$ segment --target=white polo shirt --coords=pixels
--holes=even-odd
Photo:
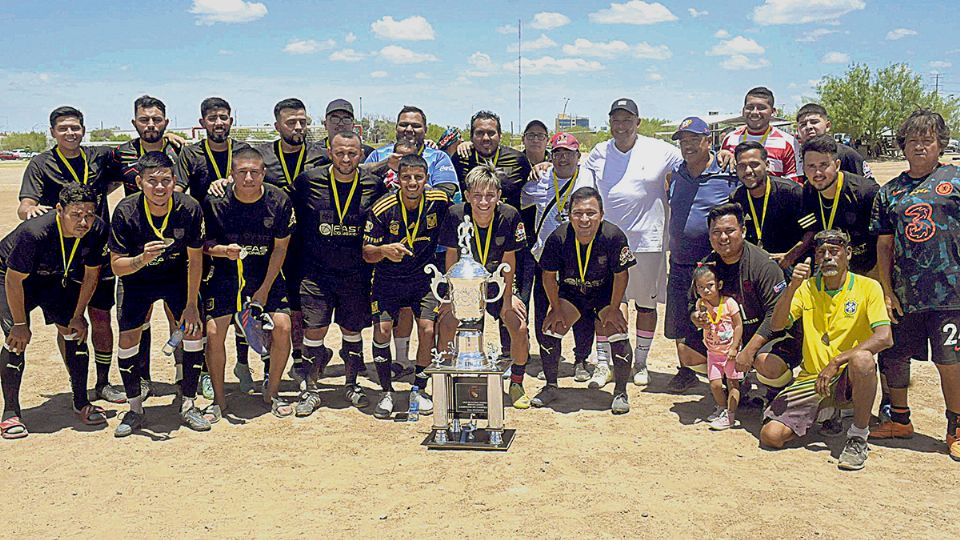
[[[547,238],[558,227],[569,219],[561,219],[557,204],[558,198],[553,176],[555,169],[551,166],[548,170],[540,174],[536,181],[530,181],[525,184],[521,193],[521,209],[535,207],[536,213],[535,231],[531,233],[535,235],[535,243],[530,250],[536,261],[539,261]],[[573,179],[567,178],[558,178],[557,183],[564,198],[564,213],[568,214],[569,210],[568,191],[568,184]]]
[[[626,235],[631,249],[638,253],[663,252],[667,205],[665,186],[666,176],[684,161],[678,148],[664,141],[639,135],[633,147],[626,154],[618,150],[613,139],[596,145],[581,165],[576,187],[589,186],[595,187],[603,197],[605,219],[619,226]]]

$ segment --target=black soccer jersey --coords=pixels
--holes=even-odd
[[[282,153],[281,144],[279,140],[258,145],[255,147],[263,156],[266,173],[264,181],[280,188],[289,193],[294,180],[302,173],[316,167],[326,165],[330,163],[325,150],[319,143],[307,142],[301,147],[301,151],[290,154]]]
[[[610,303],[613,287],[614,274],[622,272],[635,265],[636,260],[625,235],[619,227],[604,220],[590,246],[579,245],[570,222],[560,225],[546,240],[540,263],[543,270],[558,273],[560,296],[576,304],[591,306],[604,306]],[[580,273],[581,266],[585,270],[582,278]]]
[[[57,212],[53,211],[21,223],[0,242],[0,272],[4,272],[8,269],[33,276],[51,276],[61,278],[66,276],[75,281],[83,281],[84,266],[100,266],[106,264],[107,225],[101,220],[95,217],[90,230],[80,239],[62,237],[56,221]],[[68,265],[69,272],[64,271]]]
[[[404,256],[400,262],[394,262],[385,258],[375,265],[374,280],[394,280],[399,284],[410,281],[421,282],[430,279],[424,271],[425,266],[434,260],[440,234],[440,227],[447,216],[450,205],[449,199],[444,192],[434,189],[427,189],[422,196],[418,208],[407,211],[401,202],[399,193],[386,195],[374,204],[367,222],[364,235],[364,243],[377,246],[400,242],[413,252],[413,256]]]
[[[829,228],[842,229],[850,235],[853,255],[850,261],[850,271],[863,274],[872,269],[876,263],[876,236],[870,233],[869,227],[874,199],[880,186],[872,179],[849,173],[840,173],[837,182],[839,186],[842,178],[842,187],[833,200],[824,198],[808,181],[802,188],[802,216],[799,223],[805,231],[817,232]],[[839,207],[833,208],[836,203]]]
[[[482,163],[488,162],[504,175],[501,179],[502,200],[515,208],[521,208],[521,191],[531,173],[531,166],[525,154],[515,149],[505,146],[500,146],[494,156],[487,158],[480,157],[474,149],[466,160],[458,155],[452,157],[462,192],[466,192],[465,179],[470,170]]]
[[[117,165],[126,196],[141,191],[136,182],[136,178],[139,174],[138,159],[145,154],[140,137],[123,143],[114,150],[114,159]],[[162,151],[175,163],[173,172],[178,181],[181,176],[178,167],[178,149],[164,140]]]
[[[230,151],[216,152],[209,149],[206,138],[198,142],[184,147],[179,154],[177,184],[190,194],[196,201],[203,201],[207,196],[210,184],[219,179],[228,177],[232,169],[232,153],[249,146],[246,142],[229,139]]]
[[[108,247],[112,253],[124,256],[135,256],[141,254],[147,242],[168,238],[175,240],[159,257],[137,272],[121,277],[123,282],[145,285],[185,281],[187,276],[187,248],[202,248],[204,240],[204,225],[203,214],[199,203],[187,194],[173,192],[169,220],[164,217],[148,215],[143,194],[133,194],[123,199],[114,210]]]
[[[516,251],[526,246],[526,233],[518,211],[508,204],[500,203],[496,207],[493,219],[488,227],[480,227],[473,221],[473,232],[470,238],[470,245],[474,260],[484,265],[488,272],[494,272],[501,263],[506,252]],[[464,222],[464,215],[470,215],[471,209],[469,203],[460,203],[450,207],[447,218],[443,221],[439,241],[441,246],[459,249],[458,227]],[[510,270],[516,271],[516,267]]]
[[[298,249],[287,257],[297,257],[305,276],[313,278],[320,276],[343,276],[369,271],[369,265],[363,261],[362,252],[364,228],[370,208],[385,194],[385,188],[378,178],[360,169],[356,184],[332,181],[331,165],[312,168],[296,178],[291,190],[291,196],[299,223],[294,240]]]
[[[208,197],[202,205],[206,230],[205,240],[208,245],[221,245],[238,244],[248,253],[242,260],[245,280],[260,283],[266,275],[275,240],[289,237],[294,230],[296,222],[290,199],[280,188],[264,183],[262,196],[254,203],[245,203],[237,200],[232,184],[226,191],[223,197]],[[213,276],[235,275],[238,267],[237,262],[224,257],[212,257]]]
[[[778,254],[787,252],[802,239],[803,231],[798,222],[802,215],[802,187],[795,182],[778,177],[768,177],[770,187],[769,198],[765,194],[758,198],[753,198],[745,186],[739,185],[730,196],[730,201],[739,203],[743,209],[746,232],[746,240],[757,245],[770,253]],[[762,233],[758,233],[758,227]]]
[[[112,182],[121,182],[119,168],[113,158],[113,149],[106,146],[80,147],[81,155],[75,158],[63,158],[56,147],[41,153],[31,159],[24,172],[19,197],[20,201],[27,198],[35,200],[41,205],[54,207],[57,203],[61,189],[71,183],[81,183],[91,187],[97,192],[97,212],[105,221],[109,221],[109,211],[107,205],[107,197]]]

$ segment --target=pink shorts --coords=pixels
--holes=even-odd
[[[724,375],[730,380],[742,380],[744,376],[743,373],[736,371],[736,366],[734,360],[728,361],[726,355],[722,353],[708,351],[707,356],[707,374],[710,381],[722,379]]]

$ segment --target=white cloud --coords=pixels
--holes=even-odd
[[[518,30],[517,26],[508,24],[500,26],[496,29],[496,32],[502,34],[516,34]]]
[[[557,46],[557,43],[544,34],[541,34],[539,37],[533,40],[526,40],[521,42],[520,49],[524,51],[538,50]],[[508,45],[508,52],[517,52],[518,48],[517,44]]]
[[[380,50],[380,55],[389,62],[396,64],[412,64],[437,61],[437,57],[431,54],[422,53],[418,53],[406,48],[394,45],[389,45]]]
[[[417,72],[415,75],[415,79],[422,80],[426,80],[431,78],[430,75],[424,72]]]
[[[363,60],[366,56],[366,54],[350,48],[347,48],[331,53],[328,59],[332,61],[351,62],[358,62]]]
[[[532,28],[540,30],[550,30],[564,26],[570,23],[572,21],[567,16],[560,13],[552,12],[541,12],[534,15],[533,20],[530,25]]]
[[[928,66],[933,69],[946,69],[952,67],[952,63],[947,61],[938,60],[929,62]]]
[[[803,24],[815,22],[833,21],[850,12],[865,9],[865,0],[765,0],[764,4],[755,8],[752,15],[753,21],[759,24],[773,25],[784,24]]]
[[[357,36],[352,32],[348,32],[344,38],[345,43],[349,44],[354,42],[357,40]]]
[[[647,80],[652,81],[662,81],[664,77],[663,76],[663,75],[658,72],[648,72],[647,76]]]
[[[748,58],[747,56],[740,54],[735,54],[726,59],[720,64],[723,69],[735,71],[746,70],[754,70],[763,68],[769,66],[769,61],[762,57],[756,58]]]
[[[810,43],[818,41],[823,37],[832,34],[837,33],[837,30],[832,30],[824,28],[818,28],[804,34],[795,41],[805,43]]]
[[[724,29],[719,29],[714,33],[714,37],[717,38],[722,39],[727,38],[730,36],[729,32]]]
[[[371,30],[379,37],[383,39],[401,41],[427,41],[435,39],[435,33],[429,22],[423,16],[412,16],[405,19],[395,20],[390,16],[386,16],[371,24]]]
[[[846,64],[850,62],[850,55],[846,53],[833,51],[827,53],[821,58],[821,62],[825,64]]]
[[[498,66],[494,64],[490,56],[479,51],[472,54],[468,59],[471,68],[463,74],[467,77],[487,77],[495,74],[498,70]]]
[[[764,47],[760,46],[756,41],[742,36],[737,36],[729,40],[719,43],[709,50],[706,54],[712,56],[757,55],[763,54],[765,51]]]
[[[642,25],[673,21],[678,19],[669,9],[659,2],[649,3],[639,0],[631,0],[623,4],[611,3],[609,8],[603,9],[589,14],[589,20],[594,23],[605,24],[627,24]]]
[[[688,12],[692,17],[697,18],[703,16],[705,16],[709,14],[709,12],[705,10],[698,11],[697,9],[693,8],[688,8]]]
[[[332,49],[336,44],[334,40],[330,39],[319,42],[315,40],[310,39],[306,40],[292,40],[284,47],[283,52],[290,54],[300,55],[311,54],[324,50]]]
[[[197,16],[196,24],[201,25],[211,25],[217,23],[246,23],[262,18],[267,14],[267,7],[261,2],[249,2],[242,0],[194,0],[189,12]]]
[[[388,72],[382,70],[378,70],[370,73],[370,77],[375,78],[385,78],[389,76]]]
[[[603,69],[603,65],[596,61],[587,60],[579,58],[563,58],[559,59],[549,56],[544,56],[539,58],[523,58],[521,64],[523,72],[528,75],[550,74],[555,75],[559,75],[576,72],[589,72],[598,71]],[[517,70],[517,60],[503,65],[503,69],[514,74]]]
[[[630,54],[638,58],[661,60],[670,58],[672,54],[669,48],[665,45],[654,46],[644,42],[631,46],[624,42],[619,40],[607,42],[592,42],[583,38],[578,38],[571,44],[564,45],[562,50],[566,54],[573,56],[581,56],[603,58],[610,58]]]
[[[659,60],[669,59],[672,55],[670,49],[665,45],[651,45],[645,42],[642,42],[633,47],[634,57],[641,58]]]
[[[899,28],[892,30],[886,34],[886,40],[897,40],[902,39],[909,36],[917,35],[917,32],[913,30],[904,28]]]

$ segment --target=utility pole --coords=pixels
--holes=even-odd
[[[935,96],[939,96],[939,85],[940,75],[939,71],[934,73],[935,83],[935,88],[934,92]]]
[[[522,50],[521,52],[522,44],[522,20],[518,18],[518,118],[517,122],[518,126],[522,126]]]

